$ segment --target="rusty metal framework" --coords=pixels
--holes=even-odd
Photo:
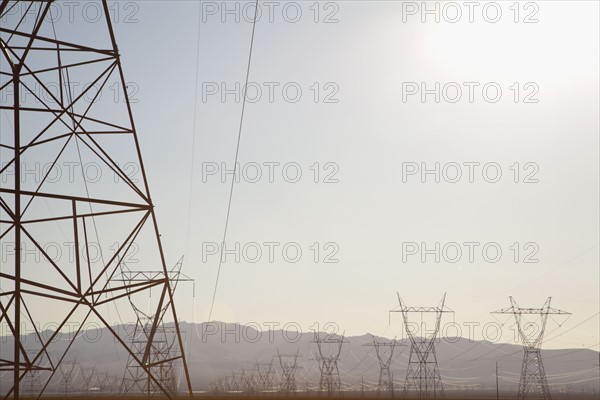
[[[59,20],[52,12],[53,1],[18,1],[0,0],[0,160],[0,243],[3,255],[0,271],[0,326],[11,336],[10,350],[3,344],[0,362],[2,397],[18,399],[27,376],[43,377],[44,383],[37,396],[43,394],[79,335],[92,320],[108,331],[157,390],[170,399],[175,395],[155,373],[163,363],[177,363],[182,367],[186,392],[191,396],[191,386],[170,279],[132,113],[130,98],[107,2],[98,1],[99,18],[95,22]],[[130,304],[147,304],[150,290],[159,295],[153,297],[145,332],[145,345],[137,349],[112,324],[107,310],[125,311]],[[176,350],[160,361],[152,358],[165,322],[172,323]],[[38,330],[38,324],[47,320],[55,324],[52,333],[46,337]],[[64,338],[61,331],[75,325],[66,348],[55,345]],[[25,340],[26,335],[34,336],[41,345],[32,353]],[[122,273],[134,274],[137,278],[116,283],[113,278]],[[92,177],[87,168],[91,164],[100,172]],[[127,166],[135,166],[138,175],[133,177]],[[58,247],[61,257],[49,252]],[[61,168],[69,167],[68,179]]]
[[[444,313],[454,313],[445,306],[446,293],[443,297],[439,305],[435,307],[409,307],[404,303],[399,294],[397,294],[399,306],[389,312],[400,312],[402,315],[405,329],[411,344],[409,360],[403,392],[403,397],[405,397],[410,393],[415,393],[419,399],[440,398],[444,398],[444,392],[435,349],[435,344],[440,330],[441,320]],[[409,318],[410,314],[419,314],[422,318],[425,313],[431,313],[435,315],[434,328],[428,331],[422,323],[419,329],[415,329]]]
[[[572,314],[565,311],[550,307],[552,297],[549,297],[541,308],[520,308],[512,296],[509,297],[511,306],[503,309],[492,312],[492,314],[510,314],[514,316],[518,331],[523,345],[524,355],[520,379],[517,396],[518,400],[533,399],[550,400],[551,396],[541,355],[541,349],[547,321],[549,315],[560,315],[567,316]],[[532,315],[540,318],[535,322],[529,321],[525,321],[523,316]]]

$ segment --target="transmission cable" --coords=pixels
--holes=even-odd
[[[249,77],[252,56],[254,41],[256,23],[258,11],[258,0],[255,1],[255,11],[253,21],[248,60],[245,81],[243,98],[236,148],[233,173],[229,194],[228,204],[222,243],[221,247],[218,267],[214,287],[208,319],[207,321],[210,322],[212,317],[218,286],[222,264],[223,255],[228,228],[234,186],[236,179],[238,158],[241,138],[247,95],[247,89]]]

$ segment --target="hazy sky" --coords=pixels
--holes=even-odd
[[[347,334],[375,333],[392,337],[401,333],[400,315],[394,315],[388,327],[388,311],[397,305],[396,290],[409,305],[436,305],[444,293],[467,337],[467,323],[495,321],[488,312],[509,306],[509,294],[523,307],[540,307],[550,295],[554,306],[574,313],[561,329],[567,330],[589,318],[593,318],[559,337],[556,323],[549,320],[547,347],[598,348],[599,340],[599,183],[598,2],[588,1],[540,1],[511,8],[513,2],[481,3],[471,10],[462,2],[427,2],[431,10],[438,4],[441,19],[421,12],[421,2],[381,1],[299,2],[273,2],[256,24],[249,89],[239,153],[242,176],[234,189],[226,247],[233,250],[222,267],[213,319],[243,323],[296,322],[305,330],[332,320]],[[115,25],[126,80],[139,89],[133,109],[168,261],[172,264],[185,253],[184,273],[196,279],[194,301],[190,286],[181,285],[178,305],[181,320],[201,322],[207,318],[218,266],[214,245],[222,241],[231,175],[221,176],[223,166],[232,170],[242,103],[239,88],[244,84],[252,26],[253,2],[226,2],[232,14],[223,13],[224,2],[170,1],[111,2],[120,15]],[[432,171],[439,162],[439,183],[434,173],[420,175],[424,167]],[[235,263],[235,243],[239,244],[240,261]]]

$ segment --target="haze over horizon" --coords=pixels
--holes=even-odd
[[[537,380],[532,390],[568,392],[571,382],[584,393],[595,393],[600,331],[600,2],[554,0],[498,2],[322,0],[274,1],[28,1],[0,0],[0,384],[0,393],[16,393],[42,375],[56,386],[62,360],[106,369],[102,387],[109,394],[120,378],[122,393],[171,393],[211,385],[215,392],[239,392],[217,387],[237,363],[275,356],[279,345],[293,350],[294,341],[268,340],[272,332],[300,334],[304,358],[305,385],[350,390],[331,378],[341,372],[356,390],[360,369],[375,374],[365,363],[370,360],[393,388],[391,373],[366,344],[393,350],[392,338],[409,344],[390,365],[408,382],[428,376],[427,385],[494,386],[494,363],[507,361],[503,383],[523,389],[529,365]],[[206,343],[198,329],[234,327],[223,340],[218,329]],[[354,338],[338,373],[337,358],[346,344],[339,337]],[[237,332],[262,333],[261,339],[226,340]],[[422,353],[426,359],[424,376],[413,367]],[[439,338],[439,360],[427,341]],[[386,338],[382,345],[367,336]]]
[[[351,334],[387,332],[389,310],[397,306],[396,291],[412,306],[436,305],[447,291],[447,303],[459,324],[494,322],[489,312],[509,306],[509,294],[523,307],[540,307],[550,295],[554,306],[574,313],[565,329],[596,315],[583,325],[547,343],[547,347],[598,347],[598,244],[598,46],[595,2],[541,2],[535,23],[515,23],[507,6],[499,23],[489,23],[476,12],[472,24],[464,17],[456,23],[410,13],[399,3],[338,2],[338,8],[322,8],[318,24],[308,3],[301,3],[302,17],[294,24],[278,7],[257,22],[250,78],[253,101],[247,103],[239,154],[240,170],[233,194],[225,255],[212,318],[234,322],[296,322],[307,328],[315,323],[336,322]],[[192,285],[180,284],[178,308],[182,320],[202,321],[208,318],[218,265],[241,107],[241,95],[252,23],[221,10],[220,4],[185,1],[167,7],[157,2],[137,2],[135,8],[114,5],[121,12],[115,26],[126,80],[131,84],[133,112],[168,265],[185,255],[183,273],[196,280],[193,302]],[[478,89],[469,103],[467,82],[497,83],[504,93],[497,103],[485,101]],[[538,87],[532,103],[514,102],[515,82],[519,83],[521,97],[533,93],[532,81]],[[73,24],[57,24],[58,34],[67,34],[83,21],[76,7]],[[409,95],[411,90],[432,90],[440,83],[440,103],[435,102],[435,93]],[[454,82],[462,89],[463,99],[451,104],[456,88]],[[197,102],[195,96],[197,48],[199,52]],[[298,101],[291,99],[298,87],[303,94]],[[489,182],[499,170],[502,175],[498,183]],[[462,177],[454,184],[458,164]],[[132,166],[131,175],[139,178],[139,170]]]

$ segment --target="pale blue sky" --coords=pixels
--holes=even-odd
[[[304,253],[300,262],[288,263],[276,252],[276,262],[223,263],[213,319],[235,322],[297,322],[307,331],[315,323],[335,322],[348,334],[401,335],[398,315],[389,327],[387,311],[396,305],[396,290],[411,305],[436,305],[444,291],[459,323],[494,321],[489,312],[507,306],[510,294],[523,306],[540,307],[550,295],[554,306],[574,313],[564,326],[565,330],[598,313],[599,249],[598,144],[598,2],[538,1],[537,23],[525,24],[520,19],[534,10],[522,10],[517,24],[509,2],[500,2],[504,17],[497,23],[487,23],[476,9],[475,22],[419,21],[419,13],[403,23],[402,2],[342,1],[326,12],[336,11],[337,23],[314,23],[312,2],[299,2],[304,15],[298,23],[288,23],[277,10],[272,23],[263,18],[257,23],[250,79],[266,90],[265,82],[298,83],[304,95],[296,104],[284,100],[279,89],[272,104],[266,99],[247,105],[238,161],[242,163],[264,162],[297,163],[304,173],[299,183],[288,183],[276,174],[274,183],[242,181],[234,187],[228,243],[298,242]],[[133,109],[167,257],[172,264],[187,251],[183,272],[196,279],[196,296],[192,304],[190,287],[181,286],[178,305],[181,320],[201,322],[207,318],[219,257],[202,258],[202,243],[222,241],[229,186],[214,175],[202,182],[202,163],[233,163],[241,106],[231,95],[224,104],[215,96],[202,103],[202,82],[243,83],[252,26],[247,22],[221,21],[219,15],[207,15],[197,42],[199,4],[195,1],[139,1],[131,10],[117,4],[123,14],[135,10],[136,23],[115,23],[126,80],[140,87]],[[415,176],[402,183],[402,162],[500,164],[503,174],[499,183],[488,183],[478,174],[474,183],[422,183]],[[497,242],[504,252],[499,263],[487,263],[478,252],[475,262],[421,262],[416,255],[402,263],[402,243]],[[504,90],[500,102],[486,103],[478,90],[474,102],[420,102],[418,95],[402,102],[402,82],[433,83],[496,82]],[[588,322],[547,343],[547,347],[591,347],[598,350],[598,315]],[[514,183],[511,167],[515,163],[537,163],[539,183]],[[335,242],[339,263],[314,263],[310,245]],[[313,163],[338,165],[337,183],[313,183]],[[312,83],[335,85],[337,103],[313,103]],[[513,82],[520,83],[520,101],[529,91],[523,85],[532,81],[539,89],[535,104],[513,103]],[[538,245],[537,263],[522,263],[528,241]],[[195,138],[192,208],[188,210],[193,134]],[[200,50],[198,103],[194,110],[196,50]],[[510,245],[521,243],[520,262],[514,263]],[[193,132],[194,113],[198,124]],[[192,228],[187,236],[188,217]]]

